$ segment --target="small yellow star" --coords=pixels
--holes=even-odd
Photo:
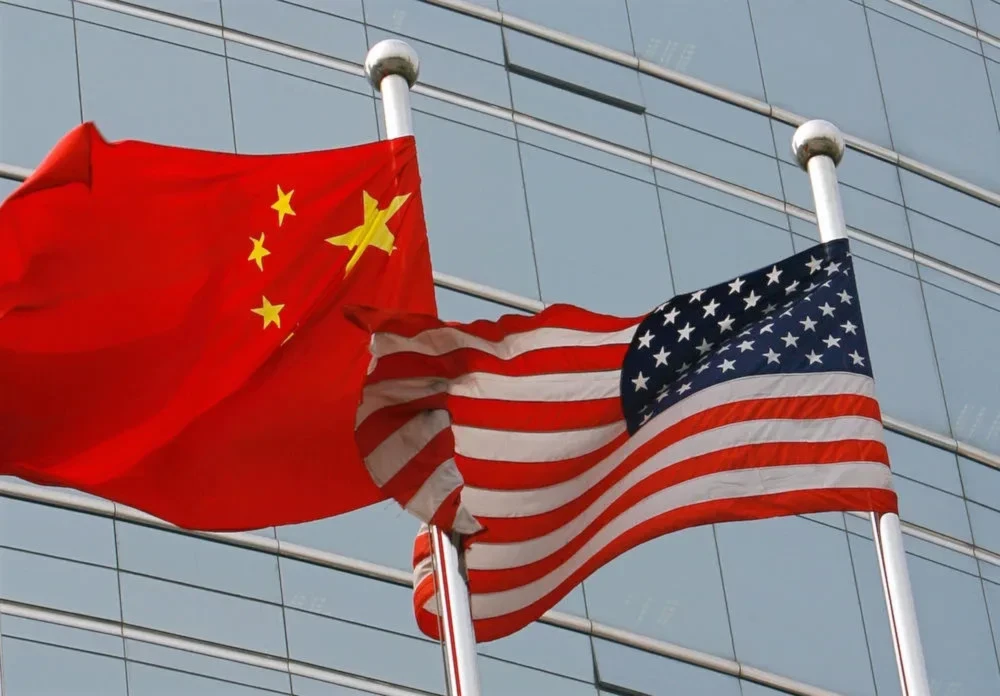
[[[278,185],[277,190],[278,200],[270,207],[278,213],[279,228],[282,225],[285,215],[290,215],[295,216],[295,211],[291,208],[290,200],[295,190],[290,191],[286,194]]]
[[[266,297],[262,296],[262,307],[250,310],[254,313],[262,317],[264,322],[263,328],[266,329],[271,323],[275,324],[279,329],[281,325],[280,320],[280,311],[284,308],[283,304],[273,305]]]
[[[263,257],[270,255],[271,252],[264,247],[264,243],[265,235],[262,233],[259,239],[250,238],[250,240],[254,245],[251,253],[247,260],[251,261],[255,261],[259,269],[263,272],[263,265],[262,261]]]

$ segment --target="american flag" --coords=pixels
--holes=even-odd
[[[608,317],[563,304],[537,314],[458,324],[425,317],[379,318],[372,343],[373,365],[358,418],[357,439],[375,481],[419,518],[471,535],[465,557],[477,640],[502,638],[538,618],[597,568],[647,539],[695,525],[840,510],[889,512],[896,507],[848,242],[841,240],[815,246],[773,265],[696,292],[677,296],[641,318]],[[437,605],[426,530],[416,539],[414,607],[421,630],[437,638]]]

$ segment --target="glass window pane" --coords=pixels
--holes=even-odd
[[[0,545],[9,546],[43,554],[50,555],[112,567],[116,565],[113,521],[109,518],[11,498],[0,498]]]
[[[297,696],[363,696],[373,693],[378,693],[375,689],[381,688],[378,684],[372,684],[373,691],[364,691],[314,679],[292,675],[293,693]]]
[[[103,619],[120,620],[121,615],[117,580],[115,570],[8,549],[0,548],[0,594],[6,599],[26,604],[37,605]]]
[[[127,696],[124,661],[120,659],[4,637],[2,641],[4,689],[5,696],[52,696],[56,694],[72,694],[76,696]]]
[[[374,100],[370,97],[317,82],[230,59],[229,66],[237,149],[244,153],[298,152],[334,148],[378,140]]]
[[[480,656],[478,663],[482,692],[486,696],[507,696],[511,694],[543,694],[547,696],[597,696],[597,691],[593,681],[593,662],[588,650],[588,656],[590,673],[586,681],[575,680],[501,660]]]
[[[274,692],[203,676],[176,671],[132,662],[128,662],[128,690],[130,696],[175,696],[179,694],[198,694],[198,696],[266,696]]]
[[[412,598],[412,588],[381,581],[308,563],[281,558],[282,580],[286,605],[298,609],[418,637],[422,635],[415,623]]]
[[[392,501],[386,501],[347,514],[303,524],[279,527],[277,533],[279,540],[298,544],[410,572],[412,568],[413,545],[419,526],[419,521]]]
[[[479,644],[477,648],[480,654],[496,659],[480,658],[480,664],[491,664],[502,661],[515,663],[589,682],[594,681],[593,660],[589,637],[583,634],[553,626],[535,622],[515,633],[499,640]],[[520,692],[508,688],[507,693],[549,693],[542,689],[528,689]]]
[[[915,0],[920,4],[925,6],[941,14],[958,20],[968,25],[973,26],[976,24],[971,5],[969,0]]]
[[[221,24],[221,8],[218,0],[132,0],[132,4],[138,5],[180,16],[188,17],[213,24]]]
[[[844,131],[887,147],[891,144],[863,6],[848,0],[802,0],[790,3],[780,0],[751,0],[750,6],[768,101],[773,105],[804,115],[830,120]],[[816,25],[824,28],[820,35],[812,30]]]
[[[2,629],[4,636],[22,638],[35,643],[46,643],[51,645],[62,646],[93,653],[98,653],[114,657],[124,657],[123,641],[120,635],[103,633],[5,614],[2,618]]]
[[[765,98],[749,12],[744,3],[735,4],[727,0],[675,0],[671,2],[660,0],[627,0],[636,54],[640,58],[759,99]]]
[[[602,639],[594,639],[594,649],[600,686],[624,688],[627,693],[641,693],[653,696],[671,696],[678,693],[687,696],[740,696],[740,682],[734,677]]]
[[[220,37],[173,26],[157,20],[144,18],[102,7],[98,7],[88,4],[75,4],[75,15],[78,27],[81,22],[94,24],[132,34],[192,48],[222,56],[224,55],[223,41]]]
[[[648,162],[640,162],[551,134],[519,123],[516,129],[516,136],[522,144],[530,144],[551,152],[562,154],[574,159],[592,164],[637,179],[651,183],[655,182],[655,174]]]
[[[996,388],[1000,382],[1000,364],[996,359],[995,338],[1000,330],[1000,313],[964,298],[925,283],[925,297],[954,434],[956,438],[987,450],[1000,451],[1000,393]]]
[[[996,552],[1000,552],[1000,512],[971,501],[968,505],[968,512],[972,527],[972,534],[975,540],[975,545]]]
[[[229,40],[225,44],[226,55],[232,61],[238,61],[256,66],[268,68],[287,75],[301,77],[311,81],[344,89],[371,97],[374,93],[369,82],[363,75],[334,69],[301,59],[295,58]],[[326,128],[336,127],[335,113]]]
[[[124,621],[130,624],[274,655],[286,655],[281,606],[263,603],[122,572],[120,578]]]
[[[506,110],[502,112],[506,117],[481,112],[419,93],[411,93],[413,111],[438,116],[447,120],[512,138],[516,138],[516,131],[512,118]],[[380,99],[377,103],[377,108],[381,109],[382,103]],[[384,124],[379,123],[380,128],[384,128]],[[418,139],[422,139],[418,132]]]
[[[3,0],[9,5],[20,6],[31,9],[41,10],[48,13],[57,14],[68,17],[72,17],[72,0]]]
[[[1000,209],[993,205],[917,174],[903,170],[898,171],[907,207],[923,213],[929,217],[970,232],[980,237],[1000,243]]]
[[[365,4],[366,22],[370,25],[402,35],[434,43],[464,53],[502,64],[504,59],[500,25],[486,22],[452,10],[416,0],[368,0]]]
[[[79,123],[80,117],[73,24],[71,20],[25,9],[0,4],[0,65],[9,67],[0,71],[0,100],[4,115],[0,125],[0,161],[24,167],[34,167],[65,133]]]
[[[256,36],[270,38],[289,45],[340,58],[355,63],[361,62],[366,53],[365,29],[362,24],[345,19],[297,4],[272,0],[222,0],[222,14],[226,26]]]
[[[914,480],[922,482],[959,496],[963,495],[962,482],[954,454],[942,449],[890,431],[886,430],[884,436],[890,459],[892,471]],[[966,478],[966,490],[970,486]],[[966,475],[963,469],[962,476]]]
[[[781,259],[793,253],[789,231],[758,222],[715,205],[687,196],[660,189],[659,193],[671,262],[677,293],[691,292],[737,276]],[[727,253],[719,253],[719,249],[725,249]]]
[[[211,150],[233,151],[233,136],[225,62],[223,57],[84,23],[77,23],[77,33],[84,118],[98,123],[105,137],[113,140],[131,138]]]
[[[913,237],[914,248],[930,256],[993,281],[1000,281],[1000,246],[964,231],[915,212],[910,212],[909,219]]]
[[[782,189],[776,159],[760,153],[652,116],[647,116],[649,134],[653,155],[668,161],[750,189],[778,199],[782,199]]]
[[[672,643],[731,658],[734,654],[713,528],[707,526],[684,530],[658,538],[634,548],[600,569],[585,581],[588,615],[592,620]]]
[[[201,538],[119,521],[116,526],[120,569],[138,573],[277,603],[281,601],[277,556]]]
[[[771,226],[787,230],[789,226],[789,217],[784,211],[756,203],[726,192],[720,191],[680,176],[656,170],[655,175],[656,183],[661,187],[739,214],[766,223]]]
[[[935,167],[993,189],[1000,188],[1000,172],[993,164],[1000,159],[1000,132],[982,57],[876,12],[868,12],[869,23],[895,149]]]
[[[842,693],[874,694],[874,688],[861,614],[845,533],[801,518],[792,517],[750,522],[729,523],[716,526],[724,582],[737,659],[748,664]]]
[[[534,299],[539,296],[517,141],[419,112],[414,114],[414,127],[418,140],[422,192],[433,263],[436,270]]]
[[[973,7],[976,21],[978,25],[982,30],[995,36],[1000,36],[1000,3],[995,2],[995,0],[972,0]]]
[[[506,314],[524,314],[525,312],[436,285],[435,291],[439,316],[443,319],[450,321],[469,322],[479,319],[494,320]]]
[[[269,669],[167,647],[133,640],[126,640],[126,654],[130,661],[171,668],[172,670],[203,675],[219,680],[287,692],[289,687],[289,676],[287,672]]]
[[[892,0],[864,0],[864,4],[869,8],[869,17],[877,13],[896,19],[901,23],[930,35],[944,40],[978,54],[982,52],[982,44],[977,38],[937,19],[914,11],[908,6],[897,3]]]
[[[531,223],[543,299],[547,302],[569,301],[596,311],[625,314],[646,312],[670,296],[671,282],[655,187],[611,172],[524,144],[521,149]]]
[[[629,54],[633,53],[633,48],[628,16],[625,0],[574,0],[573,11],[568,11],[557,3],[532,0],[500,0],[499,5],[501,11],[569,34]]]
[[[899,497],[900,519],[957,539],[971,543],[972,537],[964,499],[897,475],[893,475],[893,486]]]
[[[445,690],[441,648],[438,643],[392,633],[289,609],[286,615],[290,659],[300,661],[370,678],[442,694]]]
[[[364,13],[362,0],[294,0],[294,3],[300,5],[320,11],[360,22],[364,22]],[[282,2],[287,0],[274,0],[278,2]]]
[[[990,466],[962,457],[958,457],[959,468],[964,486],[965,496],[970,500],[1000,510],[1000,471]]]

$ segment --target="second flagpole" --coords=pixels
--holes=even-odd
[[[896,513],[872,514],[874,541],[879,563],[899,672],[903,696],[927,696],[931,694],[917,621],[915,605],[910,584],[899,519]],[[839,194],[836,167],[844,153],[845,147],[842,135],[834,125],[824,121],[812,120],[797,128],[792,141],[792,150],[800,165],[808,172],[813,192],[820,241],[825,242],[847,237],[847,230]]]
[[[472,622],[468,588],[460,567],[461,552],[458,539],[431,525],[429,530],[438,607],[439,624],[449,696],[480,696],[475,635]],[[365,59],[365,73],[373,87],[382,94],[386,136],[390,139],[414,134],[410,101],[410,88],[416,83],[419,71],[418,55],[407,43],[397,40],[383,40],[370,49]]]

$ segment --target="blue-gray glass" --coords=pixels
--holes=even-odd
[[[471,322],[479,319],[494,320],[506,314],[525,314],[523,311],[485,300],[477,297],[436,285],[435,291],[438,313],[441,318],[450,321]]]
[[[773,135],[767,117],[763,115],[650,75],[643,72],[639,77],[647,112],[673,122],[774,157],[776,153]]]
[[[912,5],[903,4],[890,0],[864,0],[864,4],[868,7],[869,16],[876,13],[893,18],[917,30],[939,38],[978,54],[982,52],[982,43],[968,31],[963,32],[960,27],[951,22],[941,21],[941,18],[913,11]]]
[[[972,0],[972,4],[976,22],[981,30],[989,34],[994,37],[1000,37],[1000,4],[993,0]]]
[[[629,18],[625,0],[572,0],[572,5],[557,2],[532,0],[500,0],[499,9],[504,13],[542,25],[630,55],[633,49]]]
[[[0,120],[0,162],[26,167],[34,167],[65,133],[80,122],[80,109],[76,73],[76,54],[72,20],[27,9],[0,4],[0,65],[8,69],[0,69],[0,102],[3,106],[3,116]]]
[[[539,294],[517,141],[438,117],[416,112],[414,116],[414,129],[417,134],[422,194],[433,265],[436,270],[523,296],[538,298]]]
[[[114,531],[112,519],[104,517],[11,498],[0,498],[0,545],[114,568],[116,564]]]
[[[514,110],[549,123],[581,132],[639,152],[649,152],[649,142],[645,122],[642,115],[569,90],[560,88],[523,75],[511,73],[509,77]]]
[[[734,654],[713,528],[705,526],[685,530],[663,536],[634,548],[601,568],[585,581],[588,615],[592,620],[639,634],[713,654],[733,658]]]
[[[96,566],[4,548],[0,548],[0,596],[7,600],[50,608],[92,617],[118,621],[121,617],[117,578],[114,570]]]
[[[141,6],[171,14],[194,19],[216,25],[221,24],[221,15],[220,0],[132,0],[132,4]]]
[[[273,655],[286,655],[281,606],[159,580],[121,572],[120,581],[124,622],[129,624]]]
[[[972,575],[978,574],[978,562],[970,555],[962,553],[933,542],[908,535],[904,536],[904,547],[908,553],[916,557]],[[871,533],[871,525],[868,523],[868,532]]]
[[[741,696],[739,681],[734,677],[602,639],[593,639],[599,685],[606,689],[621,689],[621,693],[634,694],[639,693],[651,696]]]
[[[652,183],[656,180],[654,171],[650,166],[648,156],[641,155],[635,159],[627,157],[627,153],[617,154],[613,151],[609,152],[535,128],[527,126],[522,120],[516,127],[517,137],[522,144],[528,144],[578,160],[634,178]],[[538,128],[546,128],[541,123]]]
[[[976,546],[1000,553],[1000,512],[989,507],[973,502],[968,502],[968,512],[972,530],[972,535]],[[995,499],[992,504],[997,505]]]
[[[922,5],[943,15],[957,20],[967,25],[975,27],[976,21],[970,0],[916,0],[917,4]]]
[[[129,696],[175,696],[179,694],[196,694],[200,696],[266,696],[277,692],[255,688],[245,685],[196,674],[187,673],[139,663],[129,662],[127,666]],[[291,693],[287,687],[283,692],[277,693]]]
[[[381,581],[304,562],[281,558],[282,583],[286,606],[308,612],[346,620],[365,625],[418,637],[422,635],[416,625],[413,614],[412,588]]]
[[[200,675],[218,680],[283,692],[287,692],[289,688],[289,674],[285,671],[274,670],[224,659],[134,640],[126,640],[126,655],[129,661],[164,667],[176,671]]]
[[[72,4],[72,0],[3,0],[7,5],[20,6],[30,9],[34,9],[41,10],[48,13],[71,17],[73,12]]]
[[[3,615],[2,620],[2,632],[4,636],[20,638],[36,643],[45,643],[50,645],[71,648],[87,652],[117,657],[124,657],[124,648],[121,636],[107,633],[102,633],[11,615]]]
[[[286,621],[290,659],[302,662],[435,693],[444,693],[445,688],[441,647],[438,643],[306,613],[289,608],[286,612]]]
[[[175,145],[231,152],[234,146],[225,60],[220,56],[85,23],[77,23],[77,35],[84,120],[95,121],[107,139],[139,139]]]
[[[1000,364],[996,359],[995,341],[1000,329],[1000,312],[929,284],[924,284],[924,293],[954,435],[958,439],[991,451],[1000,451],[1000,429],[996,424],[1000,416],[1000,392],[996,389],[1000,381]]]
[[[222,0],[222,15],[226,27],[259,37],[270,39],[295,47],[338,58],[355,63],[362,63],[366,54],[365,29],[363,24],[303,6],[304,3],[292,3],[275,0]]]
[[[671,296],[671,279],[655,186],[524,144],[521,151],[531,224],[543,300],[549,303],[563,301],[576,303],[594,311],[623,314],[642,314]]]
[[[478,644],[478,650],[480,654],[497,660],[480,659],[480,663],[491,663],[503,661],[534,668],[584,681],[594,681],[593,659],[589,637],[581,633],[536,622],[530,624],[513,634],[499,640]],[[518,693],[546,693],[548,691],[529,689]]]
[[[8,179],[0,178],[0,203],[21,184],[21,182]]]
[[[670,190],[758,221],[766,223],[770,226],[789,230],[789,217],[780,206],[772,207],[713,188],[693,180],[657,169],[655,173],[656,182],[659,186]]]
[[[425,41],[463,53],[485,59],[503,65],[504,57],[500,26],[455,11],[418,0],[365,0],[365,19],[368,24],[401,35]]]
[[[319,150],[359,144],[378,140],[374,102],[371,97],[270,69],[230,60],[229,65],[230,84],[237,150],[242,153],[274,153]]]
[[[1000,158],[1000,132],[982,57],[955,45],[876,12],[869,12],[869,23],[894,146],[897,151],[933,166],[992,189],[1000,189],[1000,173],[994,165]]]
[[[506,72],[502,65],[454,51],[429,43],[403,37],[385,30],[371,27],[367,29],[368,45],[372,46],[385,39],[404,39],[418,54],[420,61],[420,83],[443,89],[510,109],[511,99]],[[353,60],[361,61],[362,57]]]
[[[909,217],[915,250],[996,283],[1000,281],[1000,245],[916,212],[911,211]]]
[[[245,44],[233,39],[234,33],[228,32],[229,39],[225,43],[226,55],[231,62],[236,61],[270,69],[292,76],[300,77],[310,81],[337,87],[368,96],[372,96],[374,92],[367,78],[359,72],[347,72],[323,65],[307,60],[307,56],[295,58],[258,47]]]
[[[744,3],[734,3],[729,0],[627,0],[636,54],[639,58],[761,100],[765,99],[750,14]]]
[[[864,7],[850,0],[800,0],[790,3],[783,0],[749,0],[763,77],[769,103],[809,117],[821,118],[834,122],[844,131],[887,147],[892,146],[869,37]]]
[[[1000,243],[1000,209],[989,203],[915,173],[899,169],[899,177],[907,207],[931,218],[970,232],[982,238]]]
[[[161,13],[141,13],[148,16],[137,16],[132,13],[119,12],[114,9],[76,2],[74,12],[78,28],[81,23],[100,25],[106,27],[168,43],[180,45],[223,56],[225,53],[222,38],[214,31],[206,32],[177,26],[172,23],[160,21]]]
[[[422,113],[437,116],[475,128],[512,138],[516,138],[516,130],[512,119],[506,110],[497,113],[486,113],[419,93],[411,93],[412,107],[415,113]],[[383,105],[380,98],[376,103],[381,115]],[[380,129],[384,128],[384,123],[380,121]]]
[[[789,231],[763,223],[696,198],[659,189],[668,249],[677,293],[686,293],[734,277],[791,255],[793,250]]]
[[[275,555],[210,540],[130,523],[117,522],[118,565],[122,570],[276,603],[282,602],[277,559]]]
[[[740,685],[742,696],[784,696],[785,692],[753,682],[741,680]]]
[[[893,475],[893,486],[897,493],[899,501],[899,516],[903,520],[959,540],[972,543],[972,535],[965,500],[960,497],[908,479],[898,475]]]
[[[970,500],[1000,511],[1000,470],[988,465],[959,456],[958,461],[959,469],[964,487],[965,496]]]
[[[364,21],[364,10],[362,0],[293,0],[295,4],[360,22]],[[273,0],[279,2],[285,2],[288,0]]]
[[[387,566],[408,571],[412,570],[413,545],[419,526],[419,521],[392,501],[387,501],[342,515],[302,524],[279,527],[276,532],[280,541],[293,543]]]
[[[507,63],[512,72],[520,71],[544,81],[548,80],[572,90],[581,91],[598,100],[605,100],[627,109],[639,112],[643,110],[638,74],[635,69],[616,64],[534,36],[505,28],[503,32]]]
[[[741,662],[840,693],[875,694],[860,607],[845,533],[796,516],[752,522],[729,523],[716,526],[723,578],[737,659]]]
[[[963,495],[962,479],[966,476],[963,468],[961,478],[955,455],[948,451],[890,431],[886,430],[883,435],[890,459],[890,465],[893,472],[959,496]],[[966,478],[966,490],[971,494]]]
[[[3,655],[3,678],[4,696],[52,696],[66,694],[77,696],[127,696],[125,662],[118,658],[4,637],[0,645]]]
[[[652,155],[665,160],[766,195],[780,200],[783,196],[777,160],[758,152],[653,116],[647,116]]]
[[[862,611],[868,652],[870,656],[869,679],[873,676],[877,692],[880,696],[901,693],[899,683],[897,666],[878,563],[874,545],[870,539],[871,523],[866,519],[857,521],[867,528],[869,538],[863,538],[853,534],[848,534],[852,566]],[[850,525],[852,516],[847,516]]]
[[[378,691],[363,691],[332,683],[295,675],[292,675],[292,687],[294,696],[365,696]],[[373,683],[371,688],[376,689],[381,686]]]
[[[478,658],[478,665],[482,694],[486,696],[508,696],[512,694],[543,694],[547,696],[596,696],[597,692],[594,684],[593,659],[588,648],[587,663],[590,673],[585,680],[576,680],[502,660],[483,657]]]

